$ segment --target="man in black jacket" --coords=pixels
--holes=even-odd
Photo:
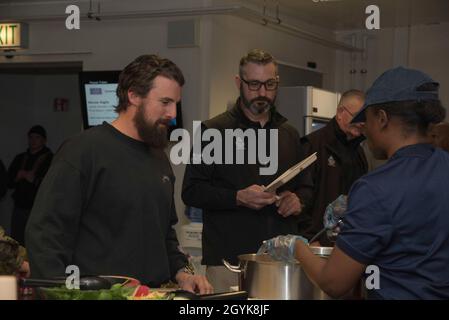
[[[36,277],[51,277],[64,275],[68,266],[77,266],[81,275],[123,275],[133,277],[152,287],[157,287],[171,280],[176,281],[183,290],[211,293],[212,289],[204,276],[194,275],[189,271],[187,258],[179,249],[179,244],[173,227],[178,221],[173,197],[174,187],[174,176],[169,162],[163,149],[167,144],[167,130],[169,122],[176,117],[176,105],[181,97],[181,88],[184,83],[182,72],[172,61],[153,55],[143,55],[131,62],[120,74],[117,92],[119,103],[116,109],[119,117],[110,124],[105,122],[70,139],[59,150],[37,196],[26,232],[26,237],[30,260],[31,274]]]
[[[8,186],[14,190],[12,194],[14,201],[14,210],[11,219],[11,236],[22,245],[25,245],[24,238],[25,227],[38,190],[41,183],[50,166],[53,155],[52,151],[46,146],[47,136],[46,130],[41,125],[35,125],[28,131],[28,142],[29,148],[24,152],[17,155],[14,159],[9,167],[8,172],[9,179]]]
[[[227,136],[226,131],[240,129],[246,134],[254,133],[257,141],[236,138],[233,144],[234,150],[243,150],[246,154],[244,164],[206,164],[188,164],[184,178],[182,197],[186,204],[203,209],[203,264],[207,265],[207,275],[216,291],[228,291],[230,286],[238,285],[237,275],[228,271],[223,267],[222,258],[236,264],[240,254],[255,253],[263,241],[271,236],[298,232],[298,217],[311,196],[306,187],[308,182],[306,173],[302,173],[278,190],[276,194],[264,192],[266,186],[293,165],[304,159],[299,140],[299,134],[274,107],[279,80],[276,61],[271,55],[261,50],[252,50],[240,60],[240,71],[235,83],[240,91],[240,97],[232,109],[204,122],[202,130],[214,129],[219,131],[224,141]],[[276,150],[277,170],[267,175],[261,174],[261,169],[267,169],[267,164],[259,160],[251,163],[251,147],[278,146]],[[266,133],[267,141],[261,140],[260,132]],[[272,131],[277,132],[276,138],[270,137]],[[230,150],[224,149],[225,159]],[[302,184],[302,193],[297,192]]]
[[[313,180],[314,190],[311,204],[301,217],[305,220],[300,225],[300,234],[309,239],[323,228],[323,218],[326,206],[336,199],[341,194],[347,195],[353,182],[366,173],[368,169],[364,152],[360,144],[364,138],[361,134],[361,127],[350,123],[353,117],[361,108],[364,102],[364,93],[357,90],[349,90],[343,94],[337,108],[337,114],[326,126],[302,138],[300,143],[308,155],[317,152],[318,159],[310,168]],[[318,240],[321,245],[328,246],[333,245],[325,233]]]

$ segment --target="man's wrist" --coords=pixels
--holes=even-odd
[[[175,280],[178,285],[182,286],[185,281],[189,278],[193,276],[194,276],[194,272],[188,267],[187,266],[178,270],[177,274],[176,272]]]
[[[243,204],[241,200],[240,201],[241,190],[238,190],[236,193],[236,204],[237,206],[241,206]]]
[[[189,265],[187,265],[183,267],[177,271],[177,275],[181,273],[184,273],[190,275],[194,275],[195,273],[193,267]]]

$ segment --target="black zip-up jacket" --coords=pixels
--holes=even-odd
[[[354,182],[363,175],[367,173],[367,161],[362,148],[360,144],[364,137],[360,137],[352,140],[347,140],[345,133],[340,129],[334,117],[326,126],[302,138],[301,139],[301,144],[307,155],[317,152],[317,160],[309,169],[312,175],[314,190],[310,205],[305,209],[301,218],[307,220],[307,222],[303,221],[299,226],[301,235],[309,239],[323,228],[323,218],[327,205],[333,201],[341,194],[348,194],[351,187]],[[326,235],[322,235],[319,239],[321,245],[326,246],[332,245]]]
[[[288,124],[286,119],[274,110],[272,110],[270,119],[262,129],[259,123],[252,122],[245,116],[237,101],[236,105],[230,110],[203,123],[202,130],[209,128],[218,129],[222,134],[223,142],[225,129],[241,129],[245,132],[249,129],[258,129],[265,131],[272,129],[278,129],[278,169],[274,175],[260,175],[259,170],[262,166],[258,160],[256,164],[248,164],[247,157],[244,164],[189,164],[186,169],[183,184],[182,197],[186,205],[203,208],[203,235],[202,239],[203,255],[202,263],[208,265],[222,265],[223,258],[232,263],[238,263],[237,255],[256,252],[264,240],[283,234],[298,234],[298,216],[292,216],[284,218],[277,213],[277,208],[274,204],[258,210],[236,205],[236,192],[254,184],[267,185],[293,165],[305,158],[301,150],[298,131]],[[297,193],[303,204],[307,206],[312,191],[311,179],[305,170],[277,191],[287,190]],[[243,148],[247,151],[248,145],[246,140]],[[234,151],[237,146],[234,140]],[[302,186],[301,193],[297,190]],[[267,139],[270,132],[266,132]]]

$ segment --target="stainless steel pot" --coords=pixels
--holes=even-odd
[[[239,266],[233,266],[224,260],[222,261],[228,270],[240,274],[239,279],[239,289],[248,292],[249,297],[253,298],[277,300],[299,300],[306,299],[320,300],[331,299],[328,295],[311,282],[299,263],[288,263],[274,260],[267,255],[246,254],[238,256],[239,262]],[[313,253],[323,258],[326,258],[332,253],[333,247],[310,247]]]

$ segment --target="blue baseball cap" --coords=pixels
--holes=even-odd
[[[363,122],[366,120],[365,115],[365,111],[369,106],[379,104],[390,102],[407,101],[418,101],[437,100],[439,99],[438,92],[439,84],[432,79],[426,74],[420,71],[402,67],[398,67],[393,69],[388,70],[378,77],[366,94],[365,102],[362,108],[354,117],[351,123]],[[434,84],[432,88],[424,90],[420,87],[425,84]]]

